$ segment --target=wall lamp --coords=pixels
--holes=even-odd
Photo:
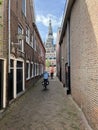
[[[12,42],[11,43],[12,46],[16,45],[17,46],[18,46],[22,43],[20,41],[25,39],[25,35],[23,34],[17,34],[17,38],[19,42],[16,43]]]

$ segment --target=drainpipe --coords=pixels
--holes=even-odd
[[[68,66],[70,66],[70,20],[68,18],[67,25],[67,43],[68,53],[67,51],[68,55],[67,53],[68,58],[67,56],[68,62]]]
[[[61,61],[61,46],[62,42],[60,45],[60,49],[59,52],[60,50],[59,57],[60,63],[60,67],[59,70],[60,68],[59,76],[59,80],[62,81],[62,74]]]
[[[70,17],[67,21],[67,46],[68,50],[67,53],[68,58],[67,56],[68,64],[68,87],[67,94],[71,94],[71,90],[70,79]]]
[[[11,5],[10,2],[11,4],[10,0],[8,2],[8,73],[10,76],[10,46],[11,40],[11,36],[10,23],[10,16],[11,18],[10,14],[11,16],[11,12],[10,9]]]
[[[10,11],[11,5],[11,4],[10,0],[8,2],[8,99],[7,103],[9,106],[9,96],[10,88],[9,90],[10,82],[10,49],[11,37],[10,23],[11,25],[10,20],[11,15],[10,17],[11,13],[11,9]]]

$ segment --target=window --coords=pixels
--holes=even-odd
[[[34,32],[32,36],[32,46],[34,50],[34,44],[35,32]]]
[[[32,34],[32,46],[31,44],[32,48],[34,48],[33,38],[34,38]]]
[[[49,59],[52,59],[52,57],[49,57]]]
[[[32,61],[31,66],[31,77],[35,76],[34,75],[34,65]]]
[[[37,64],[37,75],[39,75],[39,64]]]
[[[18,43],[19,43],[18,49],[22,51],[23,52],[24,51],[24,47],[23,40],[22,39],[18,39]],[[21,34],[23,34],[23,29],[19,24],[18,26],[18,35]]]
[[[26,64],[26,79],[30,79],[30,63],[28,61]]]
[[[34,76],[37,76],[37,63],[34,63]]]
[[[33,42],[33,47],[35,51],[36,49],[36,39],[35,32],[34,30]]]
[[[17,61],[17,66],[16,64],[17,70],[16,69],[17,74],[17,78],[16,76],[17,80],[17,94],[23,90],[23,62],[19,61]]]
[[[26,16],[26,0],[22,0],[22,11],[25,16]]]
[[[30,43],[30,30],[28,26],[26,28],[26,41],[29,45]]]
[[[34,39],[34,48],[36,51],[36,36]]]
[[[33,67],[34,71],[33,72],[33,76],[35,76],[35,64],[34,62]]]

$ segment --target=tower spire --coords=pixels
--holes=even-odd
[[[48,35],[53,35],[53,33],[51,23],[51,18],[49,21],[48,33]]]
[[[52,29],[51,20],[49,20],[48,33],[46,41],[46,45],[52,46],[53,44],[53,33]]]

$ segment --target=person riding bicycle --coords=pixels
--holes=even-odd
[[[49,84],[49,80],[48,79],[49,75],[47,71],[45,71],[43,75],[44,82],[48,82],[46,83]]]

